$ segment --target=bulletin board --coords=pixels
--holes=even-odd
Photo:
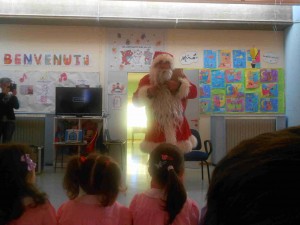
[[[260,68],[260,51],[258,50],[252,57],[249,50],[220,50],[216,51],[208,50],[204,50],[204,68],[199,70],[200,92],[200,112],[205,114],[224,113],[267,113],[280,114],[285,113],[285,85],[284,70],[281,68]]]
[[[26,71],[28,72],[20,71],[6,71],[2,70],[4,71],[0,71],[0,78],[5,77],[9,77],[13,82],[17,84],[17,96],[20,104],[20,108],[14,112],[18,113],[39,113],[44,114],[51,113],[51,114],[55,113],[55,89],[57,86],[62,87],[75,87],[76,85],[81,86],[97,87],[100,86],[100,82],[99,73],[95,72],[65,72],[49,71],[45,72],[39,71]]]

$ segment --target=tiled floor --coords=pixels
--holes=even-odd
[[[127,148],[127,168],[126,179],[125,183],[127,187],[127,192],[119,194],[118,201],[124,205],[128,206],[133,196],[137,193],[141,192],[145,190],[149,187],[150,181],[150,177],[148,174],[147,167],[148,155],[141,152],[138,148],[139,143],[134,143],[133,148],[130,141]],[[67,200],[65,193],[62,187],[62,182],[64,171],[63,169],[57,169],[55,174],[53,167],[45,167],[43,173],[37,176],[37,184],[41,189],[47,193],[49,197],[51,202],[57,209],[61,203]],[[187,192],[189,197],[193,198],[199,205],[201,208],[205,203],[205,197],[208,187],[207,172],[205,168],[204,173],[204,181],[201,180],[201,169],[199,165],[195,163],[186,162],[185,166],[186,168],[184,181]],[[211,167],[211,173],[214,167]]]

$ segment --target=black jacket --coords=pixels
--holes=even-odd
[[[8,120],[15,120],[15,116],[14,109],[18,109],[19,107],[19,102],[17,97],[13,95],[9,96],[3,93],[0,93],[0,120],[1,122],[4,118],[5,115]]]

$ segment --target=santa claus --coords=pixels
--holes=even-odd
[[[197,142],[196,138],[192,135],[186,118],[184,114],[187,104],[188,99],[191,99],[197,97],[197,89],[195,85],[190,82],[184,74],[182,69],[174,69],[174,59],[172,55],[166,52],[155,52],[149,74],[145,75],[140,81],[137,89],[133,96],[133,104],[137,106],[146,106],[147,120],[147,129],[145,138],[141,144],[140,147],[143,152],[150,152],[158,145],[165,142],[177,145],[182,151],[184,153],[191,151]]]

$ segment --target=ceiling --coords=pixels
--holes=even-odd
[[[42,0],[0,0],[0,24],[66,25],[81,26],[118,27],[149,28],[199,29],[236,29],[249,30],[253,29],[258,30],[283,30],[293,24],[293,4],[298,1],[283,1],[278,0],[274,1],[263,0],[229,0],[225,1],[220,0],[208,1],[213,3],[204,3],[200,0],[180,1],[168,1],[160,2],[155,0],[151,1],[144,1],[84,0]],[[255,4],[247,4],[255,2],[264,3],[270,3],[261,5]],[[220,4],[221,2],[234,3],[240,4]]]

